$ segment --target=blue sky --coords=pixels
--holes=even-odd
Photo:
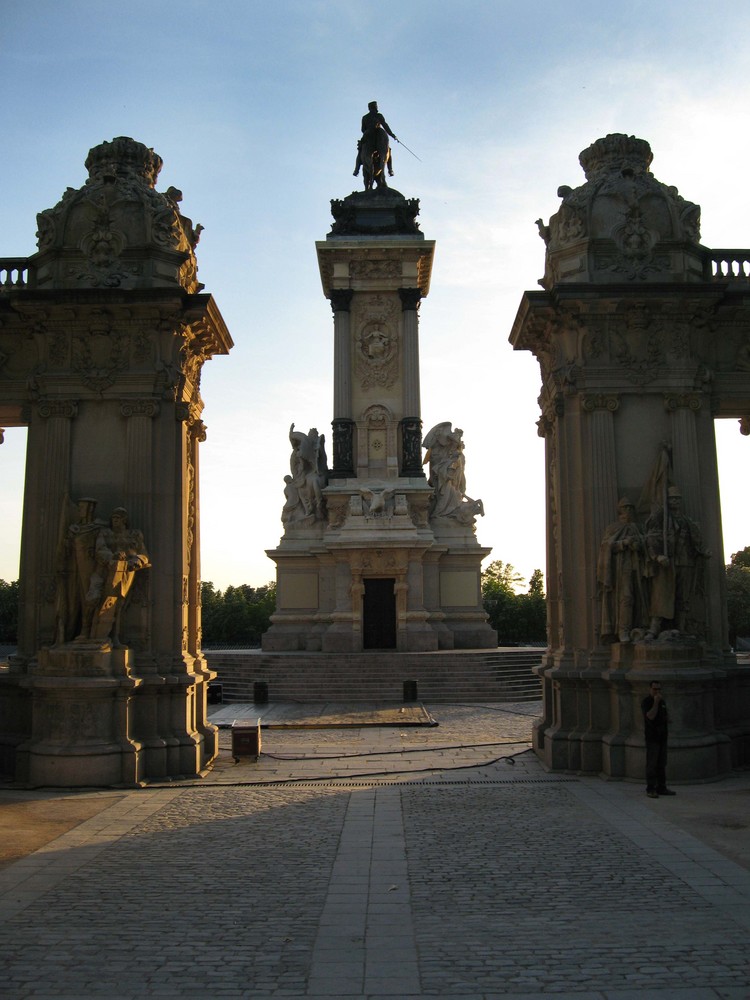
[[[557,186],[583,183],[577,154],[597,138],[614,131],[638,135],[652,143],[654,175],[702,206],[702,242],[713,247],[748,247],[750,141],[746,110],[750,102],[750,8],[735,2],[584,2],[384,0],[376,4],[352,0],[199,0],[114,3],[109,0],[0,0],[0,124],[2,128],[0,256],[30,255],[35,249],[36,213],[57,203],[66,187],[82,185],[88,148],[123,134],[153,146],[165,161],[157,188],[180,187],[185,214],[206,227],[198,250],[201,279],[218,302],[236,345],[230,356],[207,363],[202,383],[208,436],[201,455],[203,577],[219,585],[267,582],[275,570],[263,551],[279,542],[290,423],[328,429],[332,414],[332,318],[320,286],[314,245],[330,228],[330,199],[344,197],[357,186],[352,173],[359,119],[374,98],[394,130],[420,159],[395,146],[395,188],[421,201],[421,230],[437,244],[431,291],[421,308],[422,412],[425,428],[447,419],[465,430],[468,493],[486,503],[477,537],[527,577],[544,564],[543,447],[536,433],[539,370],[531,355],[514,353],[506,342],[521,296],[543,274],[544,248],[533,221],[557,211]],[[17,578],[25,434],[11,428],[0,450],[0,579]],[[750,543],[742,500],[750,443],[731,421],[718,426],[726,554]]]

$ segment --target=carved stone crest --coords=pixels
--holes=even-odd
[[[363,388],[390,388],[396,381],[399,371],[399,340],[395,318],[397,313],[397,304],[381,296],[372,296],[365,304],[358,317],[359,321],[355,344],[355,359],[356,373]]]

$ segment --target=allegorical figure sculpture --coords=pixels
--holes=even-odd
[[[96,537],[95,548],[96,568],[91,577],[87,600],[93,607],[90,630],[88,635],[84,633],[80,638],[84,640],[105,641],[111,637],[114,646],[121,645],[119,632],[122,610],[135,579],[136,572],[149,567],[150,563],[141,531],[129,526],[127,511],[119,506],[112,512],[109,525],[101,527]]]
[[[311,428],[307,434],[295,430],[293,423],[288,434],[292,448],[290,459],[291,476],[285,476],[285,502],[282,512],[282,522],[286,524],[311,518],[318,520],[325,520],[325,507],[322,490],[327,484],[328,471],[324,436],[318,434],[317,428]]]
[[[647,637],[652,639],[658,636],[665,621],[672,622],[677,630],[684,633],[688,624],[692,600],[698,585],[702,560],[710,557],[711,553],[703,549],[700,527],[681,511],[681,493],[677,487],[672,486],[667,489],[667,506],[656,510],[648,519],[645,530],[647,551],[646,575],[651,577],[650,620]]]
[[[370,189],[374,180],[387,187],[384,175],[386,167],[390,176],[393,176],[392,157],[388,136],[398,140],[383,116],[378,110],[377,102],[373,101],[368,104],[368,111],[363,117],[361,123],[362,136],[357,145],[357,156],[354,173],[357,177],[361,166],[363,170],[363,174],[366,191]]]
[[[482,500],[473,501],[466,496],[465,459],[464,453],[463,432],[460,428],[453,429],[451,422],[442,422],[431,429],[424,439],[423,447],[427,449],[423,464],[429,463],[429,473],[428,484],[434,491],[431,503],[430,517],[452,517],[464,524],[473,524],[476,515],[484,513]]]
[[[618,520],[608,526],[601,541],[597,567],[597,578],[601,588],[601,639],[606,640],[615,639],[620,642],[630,642],[632,628],[645,623],[648,608],[644,587],[646,548],[645,540],[634,518],[634,504],[629,498],[622,498],[618,504]]]
[[[80,498],[77,502],[78,520],[64,528],[69,502],[66,496],[63,511],[63,533],[58,554],[58,582],[56,602],[56,631],[55,642],[59,644],[89,634],[95,605],[88,598],[92,575],[96,569],[96,538],[103,525],[101,521],[93,520],[98,500],[87,497]]]

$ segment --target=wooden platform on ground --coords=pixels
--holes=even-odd
[[[310,729],[379,726],[403,727],[410,726],[432,726],[436,724],[422,704],[418,703],[407,705],[392,703],[365,704],[361,703],[334,703],[294,704],[282,704],[242,706],[241,718],[260,719],[262,729]],[[239,706],[235,704],[210,712],[210,722],[222,728],[231,726],[238,715]]]

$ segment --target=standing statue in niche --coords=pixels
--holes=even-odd
[[[606,528],[600,547],[597,568],[597,578],[601,588],[601,640],[614,640],[622,643],[630,642],[632,629],[643,624],[648,613],[648,608],[644,587],[646,547],[645,539],[634,519],[634,503],[628,498],[622,498],[618,504],[618,520]]]
[[[482,500],[471,500],[466,494],[465,462],[463,432],[460,428],[453,429],[451,422],[442,422],[432,428],[424,438],[423,447],[428,450],[422,464],[429,464],[429,473],[428,484],[434,491],[431,503],[430,517],[451,517],[463,524],[473,524],[477,514],[484,515]]]
[[[294,430],[295,425],[291,424],[289,437],[292,448],[290,459],[291,476],[285,476],[285,502],[282,512],[282,522],[286,524],[311,518],[318,520],[325,520],[325,506],[322,490],[327,485],[328,471],[324,436],[318,434],[317,428],[311,428],[307,434]]]
[[[150,563],[141,531],[129,526],[127,511],[121,506],[112,511],[109,526],[102,526],[96,537],[95,550],[96,568],[91,578],[87,599],[94,607],[89,634],[82,634],[81,639],[103,642],[111,637],[113,646],[120,646],[120,624],[123,608],[138,571],[149,567]]]
[[[87,496],[77,500],[78,521],[66,526],[70,502],[66,496],[63,506],[62,523],[62,534],[58,556],[58,582],[56,600],[56,626],[55,643],[60,644],[89,635],[95,605],[88,597],[92,577],[96,570],[96,538],[104,523],[93,519],[98,501]]]
[[[386,167],[389,175],[393,176],[392,156],[388,136],[398,141],[384,117],[378,110],[377,102],[373,101],[368,104],[368,111],[363,117],[361,123],[362,138],[358,141],[354,177],[359,174],[360,167],[363,167],[363,176],[366,190],[370,190],[374,181],[387,187],[384,174]]]
[[[681,633],[686,633],[690,616],[692,599],[699,588],[703,560],[711,557],[711,553],[703,548],[700,527],[681,511],[681,492],[675,485],[667,488],[667,503],[649,517],[645,528],[647,553],[646,575],[651,577],[650,622],[646,639],[656,639],[666,621]]]

